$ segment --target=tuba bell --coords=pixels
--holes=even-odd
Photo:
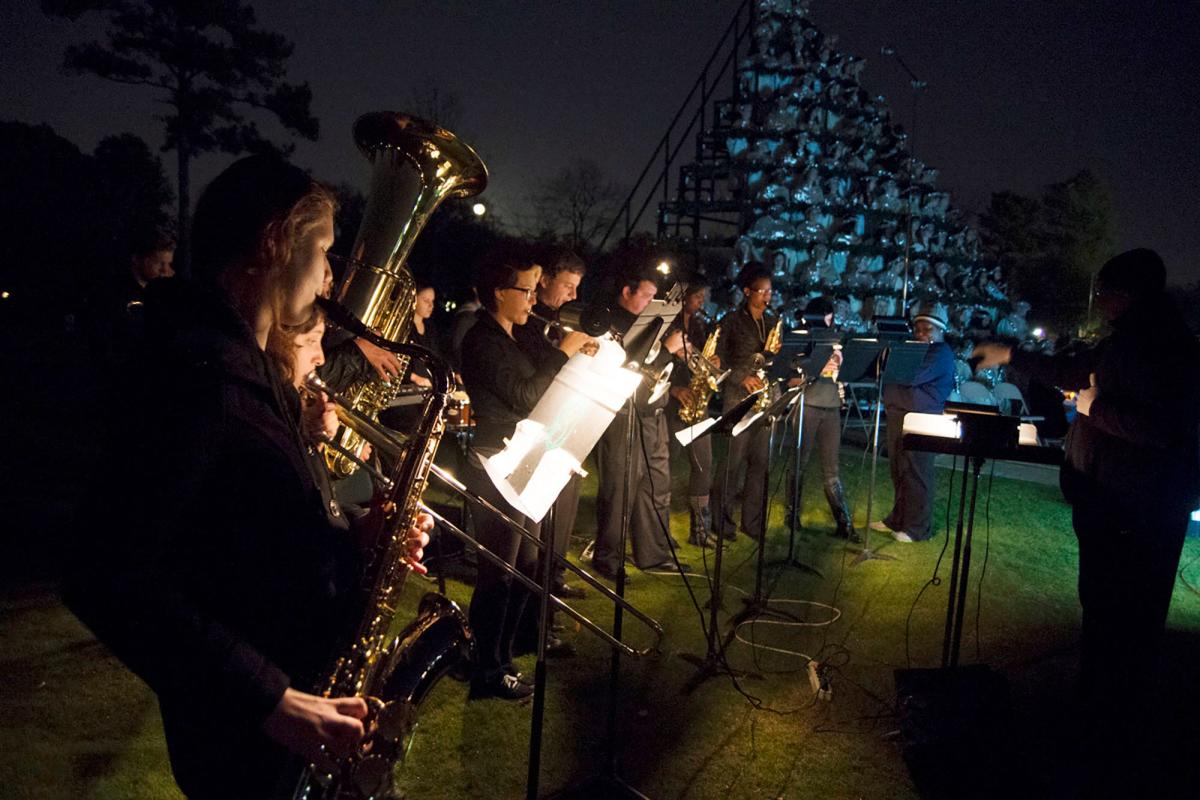
[[[361,116],[352,130],[358,148],[372,164],[372,177],[364,216],[335,296],[336,302],[369,329],[388,341],[405,342],[409,336],[415,304],[415,282],[405,263],[413,243],[443,199],[471,197],[483,191],[488,181],[487,169],[475,151],[450,132],[424,120],[399,113],[379,112]],[[372,420],[398,396],[400,381],[388,382],[373,374],[342,392],[355,409]],[[340,478],[355,472],[358,464],[334,448],[327,448],[328,468]],[[344,425],[333,438],[340,449],[361,455],[366,440]],[[409,358],[400,355],[403,371]]]

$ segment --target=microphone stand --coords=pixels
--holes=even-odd
[[[650,800],[648,796],[639,791],[621,777],[618,768],[617,741],[617,719],[621,654],[619,648],[613,646],[611,655],[607,722],[606,726],[605,751],[600,774],[587,779],[580,784],[550,796],[555,799],[600,797],[609,798],[631,798],[635,800]],[[633,490],[633,458],[635,434],[635,426],[640,424],[636,416],[635,398],[631,395],[626,404],[628,416],[626,428],[624,489],[625,494],[621,509],[620,541],[618,551],[621,555],[615,582],[615,593],[623,600],[625,595],[626,575],[625,555],[629,533]],[[615,603],[612,633],[614,639],[621,640],[623,619],[623,607],[621,603]],[[527,797],[535,798],[536,792]]]
[[[546,680],[547,674],[546,650],[551,621],[549,594],[552,586],[554,563],[553,543],[555,519],[555,512],[553,504],[542,523],[542,549],[541,578],[542,592],[540,596],[538,638],[535,670],[526,795],[527,800],[537,800],[539,785],[541,749],[543,734]]]
[[[872,457],[871,476],[868,488],[867,499],[866,522],[863,547],[852,561],[852,565],[856,566],[869,560],[897,560],[895,556],[876,552],[871,550],[870,545],[873,496],[876,481],[879,444],[879,435],[882,401],[883,369],[881,365],[877,370],[876,383],[876,398],[872,440]]]
[[[724,521],[725,505],[728,501],[728,489],[729,463],[725,462],[722,471],[722,518],[717,523],[714,567],[710,582],[709,619],[706,634],[706,654],[702,657],[687,653],[681,653],[680,658],[694,665],[698,671],[684,687],[684,693],[689,694],[710,677],[720,674],[741,677],[748,673],[733,669],[726,664],[724,658],[725,641],[719,644],[719,629],[718,612],[722,607],[722,561],[725,541],[724,532]],[[707,436],[718,432],[728,434],[732,439],[732,428],[754,406],[758,394],[750,394],[723,415],[700,436]]]

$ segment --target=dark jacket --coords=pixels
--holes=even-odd
[[[1200,347],[1170,301],[1162,300],[1135,306],[1113,324],[1112,333],[1091,350],[1071,355],[1049,357],[1014,351],[1011,368],[1066,391],[1087,388],[1090,374],[1095,375],[1098,394],[1087,415],[1078,414],[1067,435],[1065,461],[1061,474],[1061,485],[1068,502],[1086,502],[1098,496],[1122,502],[1134,511],[1180,513],[1196,509],[1200,492],[1200,442],[1197,435],[1200,416]]]
[[[720,322],[721,332],[717,350],[723,368],[731,371],[722,384],[722,407],[727,411],[749,394],[742,385],[743,380],[754,372],[753,365],[755,354],[762,353],[767,337],[777,321],[776,317],[768,311],[764,312],[762,321],[754,321],[745,303],[737,309],[725,315]],[[764,357],[769,361],[773,356],[764,353]]]
[[[480,309],[475,323],[466,334],[462,349],[462,376],[476,422],[473,444],[476,448],[503,448],[503,438],[512,435],[517,423],[528,416],[559,370],[567,361],[566,355],[557,349],[539,364],[535,364],[512,337],[507,334],[486,309]]]
[[[920,370],[909,385],[885,384],[883,388],[883,397],[885,408],[902,412],[939,413],[944,409],[945,403],[955,388],[955,364],[953,352],[945,342],[933,342],[926,352]]]
[[[653,416],[662,413],[669,401],[669,392],[664,392],[661,398],[651,402],[650,398],[657,384],[645,379],[639,385],[634,394],[634,407],[639,416]],[[628,332],[638,317],[618,305],[614,305],[610,310],[612,328],[617,331]],[[643,365],[648,369],[654,371],[660,370],[672,361],[673,357],[664,347],[660,347],[659,351],[653,360]],[[671,326],[667,325],[659,341],[665,338]],[[618,414],[625,414],[628,404],[622,406]],[[678,367],[672,367],[671,377],[673,378]]]
[[[158,695],[175,778],[189,796],[264,795],[283,767],[287,754],[260,734],[260,726],[290,684],[311,692],[341,631],[357,561],[340,512],[331,511],[329,489],[301,443],[293,400],[243,320],[219,297],[174,280],[148,292],[145,357],[128,381],[104,457],[86,494],[64,582],[64,596],[72,610]],[[97,531],[96,519],[109,522]]]

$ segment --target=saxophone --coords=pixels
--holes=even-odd
[[[408,571],[406,534],[417,519],[420,503],[444,429],[452,375],[448,366],[424,348],[405,342],[416,305],[413,278],[403,263],[417,235],[438,204],[448,196],[471,196],[486,186],[487,170],[472,150],[447,131],[414,117],[384,112],[362,116],[354,125],[355,140],[374,165],[370,195],[348,267],[334,301],[318,300],[330,319],[350,332],[407,360],[413,356],[427,364],[433,386],[422,404],[420,422],[404,437],[390,437],[386,472],[369,467],[376,476],[376,495],[364,523],[364,564],[348,625],[329,671],[311,688],[326,697],[362,696],[370,709],[365,740],[328,775],[312,764],[302,767],[298,783],[285,789],[292,800],[364,800],[394,796],[394,770],[406,753],[421,702],[444,673],[469,657],[473,641],[464,616],[455,604],[438,594],[427,594],[420,603],[418,617],[403,628],[395,613]],[[357,455],[367,440],[357,431],[371,428],[379,411],[388,404],[391,387],[375,379],[353,387],[341,398],[314,374],[306,379],[305,389],[336,398],[342,424],[325,451],[332,472],[345,475],[364,464]]]
[[[751,412],[759,413],[764,412],[779,396],[779,387],[772,383],[766,383],[767,379],[766,369],[769,363],[765,354],[775,355],[780,352],[782,345],[782,317],[770,331],[767,336],[762,352],[755,354],[753,368],[760,379],[764,381],[765,385]]]
[[[392,343],[374,335],[343,308],[329,301],[321,303],[330,319],[383,348],[418,357],[428,365],[433,387],[424,402],[420,422],[402,446],[403,454],[386,474],[377,474],[377,493],[366,521],[363,572],[350,618],[358,621],[346,635],[328,673],[312,688],[325,697],[362,696],[368,701],[367,736],[351,754],[343,758],[332,775],[310,764],[303,768],[298,782],[287,796],[295,800],[362,800],[395,796],[394,773],[407,751],[422,701],[440,678],[453,667],[469,658],[472,641],[463,613],[448,599],[430,592],[421,601],[417,619],[400,630],[395,611],[408,573],[406,534],[417,518],[421,500],[445,426],[444,412],[449,401],[452,374],[448,366],[418,345]],[[314,373],[306,381],[306,390],[335,395]]]
[[[721,330],[718,325],[707,338],[703,347],[699,353],[694,352],[688,357],[687,365],[691,373],[691,379],[688,387],[692,398],[689,403],[681,404],[678,413],[679,419],[689,425],[694,425],[707,417],[709,404],[712,394],[716,392],[721,382],[728,373],[728,369],[720,372],[712,363],[712,359],[715,354]]]
[[[442,201],[451,197],[471,197],[487,187],[488,171],[474,150],[448,131],[421,119],[391,112],[378,112],[359,117],[352,130],[357,146],[372,164],[371,186],[362,222],[336,294],[337,303],[365,326],[390,342],[406,342],[410,331],[415,303],[415,283],[405,263],[414,241]],[[350,405],[372,421],[399,395],[400,381],[387,382],[373,374],[341,392]],[[361,455],[366,441],[345,425],[333,436],[337,448],[326,448],[328,468],[338,477],[345,477],[357,470],[357,463],[340,450]],[[407,368],[408,355],[400,355],[401,373]]]

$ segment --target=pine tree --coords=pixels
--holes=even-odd
[[[186,273],[190,214],[190,167],[192,158],[214,150],[232,154],[269,151],[288,153],[292,147],[273,144],[243,112],[250,109],[268,112],[288,131],[313,141],[318,136],[318,122],[310,113],[311,91],[307,84],[290,84],[283,80],[293,47],[283,36],[260,28],[251,5],[235,0],[41,0],[44,13],[74,20],[89,12],[104,16],[108,24],[105,39],[70,46],[65,53],[64,66],[76,74],[92,74],[118,83],[152,88],[164,99],[169,111],[160,117],[165,126],[164,150],[174,150],[177,154],[179,253],[176,264]]]

